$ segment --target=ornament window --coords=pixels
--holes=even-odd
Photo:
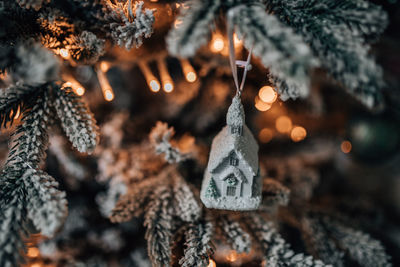
[[[238,164],[238,160],[233,153],[231,156],[230,154],[230,165],[233,166],[237,166]]]
[[[231,134],[242,135],[242,126],[231,126]]]
[[[235,196],[236,194],[236,186],[227,186],[226,193],[227,196]]]

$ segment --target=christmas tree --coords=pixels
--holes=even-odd
[[[343,0],[191,0],[187,1],[81,0],[0,0],[0,230],[0,266],[330,266],[395,266],[400,264],[399,213],[399,164],[400,74],[397,66],[400,59],[398,27],[400,7],[395,1]],[[208,202],[227,201],[229,210],[206,208],[200,196],[202,184]],[[251,196],[261,202],[258,207],[246,205]]]

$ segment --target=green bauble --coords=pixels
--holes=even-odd
[[[348,137],[352,144],[352,154],[361,160],[371,162],[375,162],[379,163],[388,159],[398,151],[400,143],[400,130],[398,121],[387,116],[381,115],[382,116],[366,117],[354,117],[350,122],[347,133]]]

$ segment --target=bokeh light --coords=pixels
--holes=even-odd
[[[266,103],[261,100],[258,96],[256,96],[255,101],[255,107],[260,111],[265,111],[269,110],[272,106],[270,103]]]
[[[263,102],[267,103],[271,103],[275,102],[277,98],[277,94],[274,89],[270,86],[263,86],[259,91],[259,97]]]
[[[290,135],[292,140],[292,141],[297,142],[301,141],[305,139],[307,135],[307,132],[305,128],[300,126],[295,126],[292,130]]]
[[[259,133],[259,139],[261,143],[267,143],[271,141],[274,135],[274,133],[271,129],[267,128],[263,128]]]
[[[342,152],[348,154],[346,153],[350,153],[352,149],[352,145],[350,141],[346,140],[341,143],[341,148]]]
[[[283,116],[278,117],[276,121],[276,125],[275,125],[278,132],[283,133],[288,133],[291,131],[292,127],[292,122],[290,118],[286,116],[283,115]]]

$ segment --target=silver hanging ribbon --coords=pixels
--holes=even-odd
[[[235,57],[234,38],[234,28],[231,21],[228,19],[227,23],[227,27],[229,46],[229,56],[230,64],[234,81],[236,87],[237,93],[240,96],[243,90],[243,89],[247,74],[247,71],[251,69],[250,61],[253,47],[251,47],[246,61],[238,60],[237,61]],[[245,69],[244,70],[241,82],[239,87],[239,82],[238,75],[237,66],[243,67]]]

